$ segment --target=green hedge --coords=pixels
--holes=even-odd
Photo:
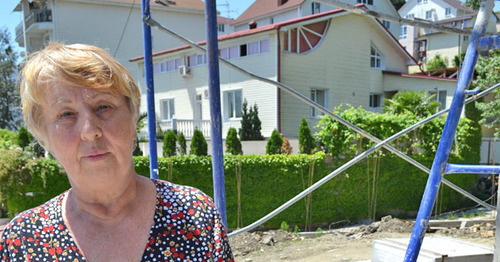
[[[310,163],[314,160],[313,182],[318,181],[333,170],[325,159],[325,154],[320,152],[314,155],[224,155],[226,190],[227,217],[230,228],[235,228],[238,219],[237,182],[237,165],[241,165],[241,225],[247,225],[259,219],[295,196],[308,186]],[[0,196],[3,196],[11,217],[15,213],[40,204],[69,188],[68,181],[60,165],[53,159],[34,159],[19,149],[1,151],[2,157],[0,161]],[[313,192],[309,215],[309,224],[318,225],[326,225],[332,222],[346,219],[352,222],[357,222],[371,217],[370,208],[373,182],[372,167],[375,156],[353,166]],[[418,208],[425,185],[427,176],[421,171],[395,156],[387,155],[380,160],[380,173],[376,180],[377,204],[376,217],[394,213],[402,218],[409,214],[412,218]],[[209,156],[186,155],[167,158],[159,158],[160,179],[172,181],[174,183],[194,186],[211,195],[213,191],[211,161]],[[263,225],[276,228],[284,221],[291,225],[304,225],[306,220],[306,200],[302,199]],[[442,200],[435,206],[441,206],[443,211],[469,204],[462,196],[448,188],[444,187]],[[446,178],[468,190],[476,177],[472,175],[454,175]],[[149,176],[149,159],[145,157],[134,157],[136,170],[140,175]],[[432,160],[423,156],[413,156],[420,162],[429,167]],[[34,192],[33,197],[25,194],[29,192]]]

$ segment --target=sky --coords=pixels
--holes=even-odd
[[[15,33],[15,28],[21,21],[22,17],[20,12],[11,12],[19,2],[19,0],[0,0],[0,28],[4,28],[7,27],[10,33],[11,37],[11,42],[19,53],[22,49],[18,47],[16,42],[14,41]],[[255,0],[216,0],[217,8],[221,13],[221,15],[227,17],[236,18],[250,6]],[[500,2],[495,1],[494,11],[500,11]]]

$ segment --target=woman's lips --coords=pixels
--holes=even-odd
[[[85,159],[92,161],[97,161],[101,160],[107,156],[109,154],[107,153],[94,153],[92,154],[91,154],[84,156],[84,160]]]

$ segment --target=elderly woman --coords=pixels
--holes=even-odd
[[[72,188],[40,206],[19,214],[5,229],[0,240],[0,261],[85,261],[233,261],[225,230],[219,215],[211,199],[199,190],[141,176],[134,171],[132,154],[137,136],[136,130],[140,101],[140,91],[130,74],[104,50],[90,45],[67,45],[51,43],[46,48],[32,56],[22,69],[20,90],[24,117],[28,128],[38,140],[64,167]]]

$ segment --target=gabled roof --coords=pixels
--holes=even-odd
[[[466,11],[466,12],[475,14],[478,12],[468,7],[462,5],[462,2],[458,0],[440,0],[442,1],[454,8],[460,10]],[[415,0],[409,0],[397,11],[401,10],[407,6],[412,1],[417,1]],[[433,0],[428,0],[431,1],[435,1]]]
[[[220,23],[225,24],[229,24],[234,23],[235,20],[231,18],[228,18],[221,16],[218,15],[217,18],[217,22]]]
[[[306,0],[288,0],[285,4],[279,5],[280,0],[256,0],[253,4],[242,13],[235,21],[235,23],[239,23],[247,21],[253,20],[261,16],[280,11],[295,7],[300,5]]]
[[[282,27],[312,20],[316,20],[324,17],[326,19],[333,17],[339,14],[349,13],[343,9],[337,9],[329,11],[320,13],[306,16],[285,21],[279,23],[266,25],[252,29],[242,30],[244,31],[238,31],[217,37],[219,42],[227,40],[250,35],[262,32],[273,30],[278,30]],[[394,45],[396,45],[407,58],[417,64],[417,62],[414,57],[410,55],[407,51],[399,42],[381,22],[377,19],[373,19],[372,21],[376,22],[379,26],[388,36],[392,41]],[[153,57],[156,56],[170,53],[190,48],[189,44],[178,47],[153,53]],[[144,59],[144,56],[139,56],[130,59],[129,61],[132,62]],[[205,45],[207,41],[200,41],[196,43],[199,45]],[[356,7],[362,7],[366,8],[365,4],[357,4]]]

